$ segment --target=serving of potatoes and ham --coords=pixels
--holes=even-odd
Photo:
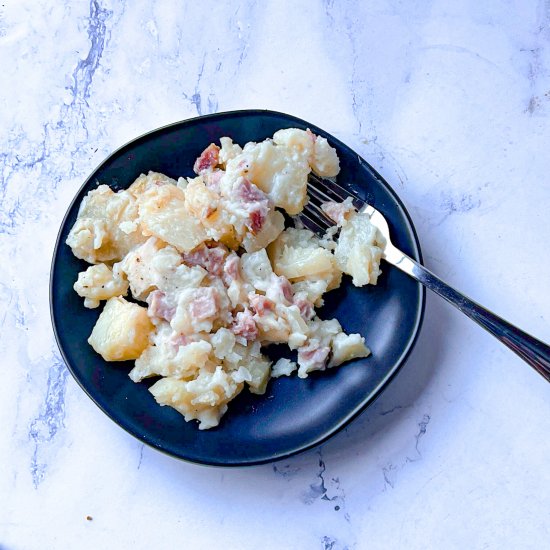
[[[340,286],[343,273],[350,274],[354,285],[376,284],[381,254],[377,233],[366,215],[357,213],[351,204],[326,203],[323,207],[341,229],[336,243],[329,235],[322,239],[310,231],[299,227],[286,227],[283,212],[292,217],[300,213],[306,203],[307,177],[311,171],[322,177],[335,177],[339,171],[339,158],[325,138],[295,128],[276,131],[273,138],[241,147],[225,136],[205,149],[193,166],[196,177],[175,180],[157,172],[139,176],[126,190],[116,192],[102,184],[85,196],[67,241],[75,256],[93,265],[79,274],[74,288],[89,309],[107,301],[87,342],[107,361],[136,361],[128,376],[136,383],[151,376],[159,379],[149,388],[157,403],[175,408],[188,420],[199,420],[199,430],[217,426],[229,403],[246,387],[253,393],[263,394],[270,378],[295,373],[300,377],[370,354],[360,334],[345,334],[337,320],[320,320],[314,310],[323,304],[323,294]],[[297,353],[297,363],[282,358],[273,365],[261,350],[272,343],[285,344]]]

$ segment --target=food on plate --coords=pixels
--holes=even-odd
[[[350,274],[354,285],[377,284],[381,254],[380,235],[366,214],[358,213],[350,202],[324,204],[322,208],[339,227],[339,238],[333,238],[334,230],[321,238],[299,224],[284,223],[301,212],[307,200],[307,175],[312,171],[321,177],[335,177],[339,171],[338,155],[325,138],[294,128],[277,131],[272,139],[240,146],[227,137],[220,138],[220,145],[210,144],[195,161],[193,177],[172,178],[155,172],[140,175],[126,190],[115,192],[103,184],[86,195],[67,240],[75,256],[93,265],[80,273],[74,287],[89,309],[106,301],[88,342],[107,361],[136,361],[128,376],[136,384],[149,377],[158,378],[149,390],[159,404],[173,407],[188,420],[198,420],[200,430],[217,426],[231,401],[246,387],[253,393],[264,394],[270,379],[295,373],[301,378],[370,353],[361,334],[346,334],[337,319],[321,320],[314,309],[323,305],[323,294],[340,286],[343,274]],[[263,351],[269,344],[284,344],[296,353],[296,362],[284,357],[273,364]]]

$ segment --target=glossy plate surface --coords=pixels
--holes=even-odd
[[[377,286],[359,289],[352,286],[347,276],[341,288],[326,294],[326,305],[318,311],[323,320],[336,317],[347,332],[358,332],[365,336],[373,355],[321,373],[312,373],[306,381],[293,376],[270,381],[265,396],[255,396],[244,390],[230,405],[218,428],[199,432],[196,422],[188,423],[173,409],[157,405],[148,389],[152,381],[136,384],[126,376],[133,363],[105,363],[86,342],[101,309],[88,310],[72,287],[78,273],[87,267],[86,263],[75,258],[65,241],[75,220],[82,198],[101,182],[116,190],[127,188],[139,174],[154,170],[172,177],[191,176],[194,160],[208,144],[228,135],[241,145],[249,141],[262,141],[280,128],[298,127],[326,137],[338,153],[341,163],[339,183],[347,185],[385,215],[395,245],[415,259],[420,259],[420,250],[412,223],[397,195],[367,163],[348,147],[321,129],[295,117],[271,111],[247,110],[203,116],[164,127],[137,138],[111,155],[91,174],[72,202],[60,230],[52,264],[50,295],[52,319],[58,344],[66,364],[79,385],[106,414],[124,429],[145,443],[181,459],[209,465],[230,466],[258,464],[283,458],[319,444],[344,426],[376,398],[400,368],[413,346],[422,322],[425,294],[421,286],[396,269],[385,264]]]

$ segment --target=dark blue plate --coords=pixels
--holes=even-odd
[[[135,384],[126,376],[133,363],[106,363],[86,342],[100,311],[87,309],[72,288],[79,272],[88,265],[75,258],[65,242],[83,197],[100,182],[119,190],[127,187],[142,173],[154,170],[172,177],[191,176],[194,160],[209,143],[218,141],[221,136],[230,136],[238,144],[270,138],[278,129],[291,127],[306,128],[327,138],[340,157],[341,169],[338,181],[349,186],[386,216],[395,245],[418,261],[421,255],[417,237],[409,216],[395,192],[366,162],[347,146],[320,128],[290,115],[265,110],[246,110],[205,116],[169,125],[137,138],[111,155],[91,174],[75,197],[62,223],[53,257],[50,286],[51,314],[57,342],[69,370],[85,392],[117,424],[148,445],[181,459],[209,465],[230,466],[259,464],[284,458],[319,444],[338,431],[374,401],[399,370],[413,347],[423,319],[425,295],[423,287],[396,269],[385,265],[377,286],[358,289],[352,286],[347,277],[342,287],[326,295],[326,305],[319,311],[322,319],[337,318],[347,332],[362,333],[373,355],[321,373],[313,373],[306,381],[293,376],[272,380],[265,395],[256,397],[245,390],[230,405],[218,428],[200,432],[195,422],[187,423],[174,409],[159,406],[147,390],[152,382]]]

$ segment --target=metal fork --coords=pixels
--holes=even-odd
[[[308,179],[308,202],[300,216],[304,224],[318,234],[323,235],[327,229],[336,223],[321,209],[321,204],[328,201],[341,202],[350,197],[360,212],[369,215],[371,223],[378,229],[384,240],[383,251],[383,259],[390,263],[442,297],[484,328],[531,366],[548,381],[550,381],[550,346],[517,328],[448,285],[426,268],[396,248],[391,242],[387,221],[381,213],[351,192],[330,180],[324,180],[311,173]]]

